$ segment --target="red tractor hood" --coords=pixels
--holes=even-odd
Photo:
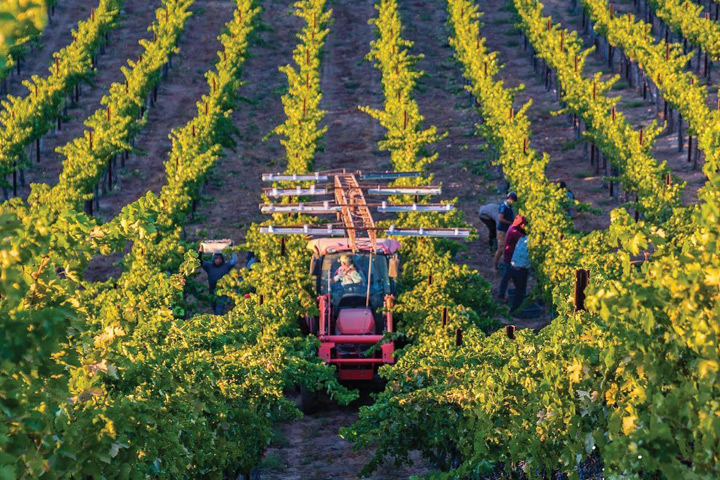
[[[362,308],[344,308],[339,310],[336,326],[336,335],[362,335],[375,333],[375,324],[373,315],[370,309]]]

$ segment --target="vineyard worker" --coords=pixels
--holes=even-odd
[[[498,294],[498,298],[500,301],[504,301],[508,284],[511,278],[511,261],[517,244],[520,239],[526,235],[525,228],[527,224],[527,220],[523,217],[518,215],[514,220],[512,225],[508,230],[506,238],[503,256],[503,261],[504,265],[503,274]]]
[[[569,206],[567,209],[567,214],[569,218],[573,219],[574,209],[570,206],[574,205],[575,198],[573,193],[569,189],[565,181],[561,181],[558,186],[566,192],[567,202]]]
[[[501,257],[504,251],[505,241],[507,231],[512,224],[515,216],[512,205],[517,200],[517,196],[515,192],[510,192],[507,196],[506,200],[500,205],[498,214],[497,229],[497,248],[494,259],[493,267],[497,271],[499,267],[498,265]]]
[[[340,258],[341,265],[337,270],[333,279],[334,282],[340,282],[343,287],[347,288],[347,287],[363,283],[363,275],[355,268],[353,260],[351,256],[347,254],[343,254]]]
[[[231,271],[237,262],[238,258],[235,252],[229,261],[226,261],[224,257],[220,252],[213,255],[212,261],[202,261],[202,267],[208,275],[209,289],[210,293],[214,296],[218,281],[224,276]],[[225,305],[227,301],[227,296],[223,296],[216,297],[212,304],[214,315],[224,315]],[[202,250],[199,254],[202,255]]]
[[[500,205],[496,203],[489,203],[480,207],[479,214],[480,219],[488,229],[489,241],[489,247],[492,248],[496,240],[498,215]]]
[[[250,270],[254,264],[258,263],[257,259],[254,253],[255,252],[248,251],[246,257],[246,269]]]
[[[525,297],[530,268],[531,266],[527,248],[527,236],[523,235],[517,242],[511,261],[511,277],[515,286],[515,296],[510,311],[512,313],[516,312],[522,304]]]

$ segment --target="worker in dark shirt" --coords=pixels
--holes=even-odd
[[[500,205],[498,214],[497,229],[497,249],[495,254],[493,266],[495,270],[498,270],[500,259],[504,251],[506,234],[510,226],[512,225],[515,215],[512,205],[517,199],[516,193],[510,192],[507,196],[506,200]]]
[[[202,261],[202,267],[208,275],[209,291],[216,298],[212,303],[213,311],[215,315],[224,315],[225,305],[227,301],[227,296],[216,296],[215,293],[218,281],[224,276],[231,271],[237,262],[237,255],[234,253],[229,261],[226,261],[224,257],[221,253],[215,253],[211,261]],[[200,255],[202,255],[202,251],[199,251]]]

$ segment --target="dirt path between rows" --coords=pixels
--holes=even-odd
[[[263,480],[354,480],[371,458],[373,452],[365,450],[358,451],[353,449],[351,443],[339,437],[338,433],[341,428],[348,426],[356,420],[359,406],[370,404],[373,400],[366,394],[357,402],[348,407],[330,406],[326,405],[317,413],[306,415],[300,420],[279,426],[260,466],[259,478]],[[397,480],[406,479],[413,475],[424,475],[430,472],[429,466],[416,454],[410,456],[413,465],[397,466],[387,463],[365,478],[369,480]]]
[[[446,25],[446,0],[415,1],[401,3],[403,22],[406,28],[404,36],[415,43],[413,53],[423,55],[416,67],[425,73],[418,83],[416,96],[421,112],[426,118],[426,126],[435,125],[441,133],[448,134],[434,148],[439,155],[437,161],[428,168],[436,177],[436,183],[442,184],[445,199],[457,198],[456,206],[463,211],[465,220],[478,230],[479,237],[476,241],[466,244],[466,250],[458,255],[457,260],[476,269],[497,288],[500,279],[492,267],[494,251],[488,247],[488,231],[479,219],[478,208],[485,203],[500,203],[504,197],[504,180],[499,167],[492,165],[488,155],[481,149],[486,142],[475,133],[479,116],[474,107],[474,99],[466,89],[461,67],[454,57],[454,51],[448,41],[450,33]]]
[[[231,238],[241,244],[249,224],[263,220],[258,208],[262,188],[261,173],[268,171],[282,170],[285,163],[284,152],[277,136],[272,136],[266,141],[262,140],[277,126],[285,120],[280,97],[287,87],[286,78],[277,68],[291,61],[292,50],[297,42],[295,36],[302,22],[292,14],[292,4],[278,0],[266,0],[261,3],[263,10],[261,14],[262,28],[249,50],[250,56],[244,69],[243,79],[246,83],[239,92],[243,99],[233,116],[235,125],[240,134],[235,151],[227,151],[225,157],[221,158],[203,191],[203,198],[194,219],[186,228],[189,239],[194,240],[208,238]]]

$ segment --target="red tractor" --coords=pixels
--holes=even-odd
[[[370,241],[356,241],[355,252],[347,239],[324,239],[311,240],[307,246],[313,253],[311,272],[315,280],[318,297],[319,317],[306,317],[308,330],[320,338],[319,356],[328,363],[337,365],[340,380],[372,380],[377,366],[381,364],[393,363],[394,342],[390,339],[381,344],[379,350],[372,355],[367,355],[367,351],[383,339],[385,332],[393,332],[392,311],[399,260],[396,253],[400,246],[398,241],[385,238],[376,240],[374,248]],[[338,271],[350,264],[357,274],[357,282],[340,280]]]
[[[273,187],[265,190],[267,197],[295,197],[333,195],[335,199],[304,203],[260,204],[263,213],[335,214],[339,222],[335,224],[261,227],[261,232],[280,235],[297,234],[320,237],[310,241],[307,248],[313,252],[310,271],[315,280],[319,311],[319,317],[306,317],[307,330],[319,338],[321,345],[317,354],[328,364],[336,365],[340,380],[373,381],[379,365],[393,363],[394,341],[385,336],[394,331],[392,312],[395,292],[395,280],[399,273],[398,241],[390,238],[377,238],[378,231],[390,236],[412,236],[458,238],[468,238],[470,231],[466,229],[384,228],[376,227],[370,209],[376,206],[379,213],[404,212],[445,212],[453,210],[453,205],[418,203],[418,196],[440,194],[440,187],[401,187],[359,184],[359,180],[386,181],[419,176],[417,172],[399,173],[348,173],[342,171],[337,173],[289,174],[264,174],[262,180],[276,182],[303,182],[305,186],[287,188]],[[412,204],[389,204],[385,202],[367,203],[365,195],[411,195],[416,198]],[[327,182],[319,186],[314,182]]]

